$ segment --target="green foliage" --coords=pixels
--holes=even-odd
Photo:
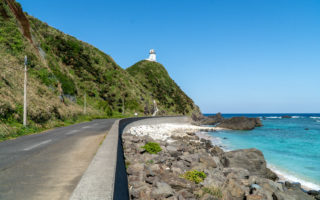
[[[194,170],[190,171],[187,171],[184,175],[183,173],[182,177],[188,180],[196,183],[197,184],[201,182],[206,178],[206,174],[204,172],[196,171],[198,170]]]
[[[59,66],[56,66],[58,65],[53,62],[55,61],[50,60],[49,65],[50,69],[53,71],[54,75],[59,81],[61,84],[62,89],[64,94],[75,95],[77,92],[77,90],[73,80],[68,76],[64,73],[59,70]]]
[[[8,123],[16,122],[21,115],[22,117],[22,113],[23,107],[19,104],[14,107],[16,108],[11,107],[11,105],[7,103],[4,103],[0,105],[0,121]]]
[[[20,3],[16,1],[15,0],[15,4],[16,4],[18,8],[22,10],[22,7]]]
[[[34,72],[33,72],[37,77],[38,78],[42,81],[41,82],[47,86],[52,86],[56,87],[58,82],[58,81],[53,73],[49,72],[46,68],[42,68],[38,70],[34,70]]]
[[[24,42],[24,38],[22,34],[19,30],[17,23],[13,18],[6,19],[0,18],[0,47],[6,49],[7,51],[13,55],[20,55],[23,51],[25,47]]]
[[[27,65],[28,69],[32,68],[31,69],[38,67],[36,68],[40,68],[40,62],[36,55],[30,52],[27,52],[25,53],[27,57]]]
[[[140,99],[147,99],[146,95],[142,93],[143,91],[142,86],[130,76],[127,72],[122,69],[113,61],[111,57],[107,55],[95,48],[85,43],[80,41],[75,38],[62,33],[50,27],[38,20],[30,16],[31,26],[32,27],[37,30],[38,37],[43,38],[41,41],[41,47],[46,53],[46,59],[49,60],[49,66],[52,71],[61,84],[65,94],[70,94],[74,95],[82,93],[81,90],[85,90],[90,97],[96,97],[96,108],[101,109],[109,116],[113,115],[116,112],[122,113],[122,109],[123,105],[117,102],[124,96],[125,105],[124,106],[126,114],[141,111],[143,110],[143,103]],[[100,101],[105,101],[106,103],[101,104]],[[61,64],[65,65],[62,68]]]
[[[51,122],[50,125],[46,124],[39,124],[29,119],[28,124],[25,128],[22,124],[22,121],[20,120],[13,119],[9,121],[2,121],[3,122],[8,125],[11,129],[8,134],[3,134],[3,132],[1,128],[1,120],[0,121],[0,142],[6,140],[15,138],[20,136],[34,134],[34,133],[38,133],[47,129],[57,127],[68,126],[77,123],[79,123],[94,120],[92,119],[107,118],[107,116],[85,115],[78,115],[71,118],[69,118],[65,120],[56,120]],[[22,114],[22,107],[21,105],[17,105],[17,112]]]
[[[99,101],[98,105],[99,109],[103,110],[109,117],[113,115],[113,112],[109,105],[107,101],[101,101],[103,100]]]
[[[77,75],[82,75],[80,74],[84,71],[81,70],[86,70],[91,71],[93,67],[92,63],[92,59],[91,59],[89,54],[85,51],[85,48],[83,44],[79,41],[71,37],[67,38],[64,37],[60,35],[53,35],[49,34],[45,39],[44,43],[41,45],[43,46],[45,51],[50,52],[50,51],[61,59],[64,64],[71,66],[73,66],[75,71]]]
[[[164,106],[166,111],[168,110],[174,113],[185,114],[191,113],[194,107],[193,102],[180,88],[170,77],[168,73],[164,67],[160,64],[156,62],[145,61],[140,61],[126,70],[133,76],[140,81],[147,91],[152,94],[152,96],[158,100],[159,104]]]
[[[161,151],[162,151],[162,149],[158,143],[150,142],[148,142],[148,143],[141,147],[141,148],[145,149],[148,153],[152,154],[156,154]]]

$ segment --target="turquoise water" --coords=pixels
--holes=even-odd
[[[232,150],[246,148],[257,148],[263,152],[269,167],[286,178],[292,181],[296,181],[312,189],[320,190],[320,114],[289,114],[294,117],[290,119],[283,119],[279,117],[285,114],[249,114],[248,117],[260,117],[264,126],[250,131],[229,131],[209,132],[210,135],[220,138],[221,141],[225,148]],[[235,115],[223,115],[226,117],[230,117]]]

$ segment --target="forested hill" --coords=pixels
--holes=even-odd
[[[47,128],[63,124],[67,121],[73,122],[84,116],[101,117],[131,116],[136,112],[140,115],[151,115],[154,109],[153,100],[156,100],[159,110],[158,114],[169,115],[191,114],[193,110],[199,111],[193,102],[174,82],[169,76],[163,66],[155,62],[143,61],[139,62],[127,70],[122,69],[111,57],[93,46],[66,34],[23,12],[20,4],[13,0],[0,0],[0,121],[0,137],[6,137],[21,130],[26,131],[20,126],[22,119],[23,91],[23,65],[24,55],[28,56],[28,118],[30,131],[37,129]],[[83,114],[84,100],[86,98],[87,112]]]
[[[159,109],[165,114],[165,111],[172,114],[179,113],[179,114],[190,115],[193,111],[198,109],[191,98],[188,97],[180,88],[170,77],[167,71],[164,66],[159,63],[145,60],[143,60],[126,69],[127,72],[142,84],[142,85],[146,91],[149,91],[153,98],[157,100]]]

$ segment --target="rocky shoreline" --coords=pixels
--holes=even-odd
[[[163,140],[152,137],[148,134],[137,134],[137,129],[132,128],[124,132],[122,136],[123,146],[128,177],[130,199],[199,199],[206,200],[210,199],[239,200],[257,200],[261,199],[280,200],[305,200],[320,199],[319,191],[309,191],[309,195],[301,189],[301,185],[287,182],[277,182],[278,178],[276,174],[266,167],[266,162],[261,151],[254,149],[248,149],[225,152],[217,146],[213,146],[210,140],[200,138],[195,134],[196,130],[191,131],[187,131],[180,129]]]
[[[259,127],[264,126],[259,118],[250,118],[242,116],[240,117],[224,118],[221,113],[217,113],[216,115],[209,116],[205,116],[201,114],[195,115],[197,114],[192,115],[193,122],[199,125],[214,125],[217,127],[229,129],[234,130],[251,130],[257,127]]]

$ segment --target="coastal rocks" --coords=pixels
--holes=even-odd
[[[311,190],[307,192],[309,195],[313,196],[316,200],[320,200],[320,189],[319,191],[313,190]]]
[[[220,114],[222,113],[218,113],[215,115],[206,117],[202,117],[200,120],[200,123],[203,125],[212,125],[222,122],[224,119],[222,115]]]
[[[155,140],[143,134],[133,135],[127,132],[122,135],[123,146],[128,178],[128,184],[130,199],[150,199],[158,200],[163,199],[182,200],[186,199],[221,200],[284,200],[310,200],[319,198],[317,191],[310,192],[310,195],[304,192],[299,184],[286,182],[282,183],[275,182],[278,178],[272,171],[267,168],[262,152],[256,149],[248,149],[226,152],[220,148],[212,145],[210,141],[202,138],[200,139],[191,133],[187,133],[182,137],[173,134],[168,140]],[[154,142],[159,144],[162,150],[155,154],[151,154],[146,151],[141,152],[142,146],[149,142]],[[200,182],[196,182],[191,179],[186,178],[186,174],[193,171],[204,173],[204,178]]]
[[[266,167],[266,162],[262,153],[262,152],[256,149],[240,149],[242,150],[237,150],[224,153],[227,160],[227,162],[225,162],[225,167],[240,168],[248,170],[250,173],[250,175],[254,175],[275,180],[279,179],[278,178],[275,173],[274,173]]]
[[[229,119],[224,119],[217,127],[225,128],[235,130],[251,130],[257,127],[263,126],[260,119],[258,118],[237,117],[236,117],[233,117]]]
[[[286,115],[282,116],[281,118],[285,119],[289,119],[293,117],[292,116]]]
[[[236,180],[232,179],[228,179],[228,180],[223,188],[223,195],[226,199],[235,200],[243,200],[245,196],[246,193],[249,193],[249,188],[246,187],[238,183]]]
[[[155,184],[155,188],[152,190],[151,195],[152,193],[152,197],[160,199],[163,198],[167,198],[173,195],[173,190],[167,183],[163,182],[158,182]]]
[[[239,117],[233,117],[229,119],[224,118],[221,113],[217,113],[216,115],[210,116],[199,116],[199,115],[192,117],[193,120],[195,124],[208,125],[217,125],[217,127],[230,129],[235,130],[251,130],[257,127],[263,126],[260,119],[258,118]]]

